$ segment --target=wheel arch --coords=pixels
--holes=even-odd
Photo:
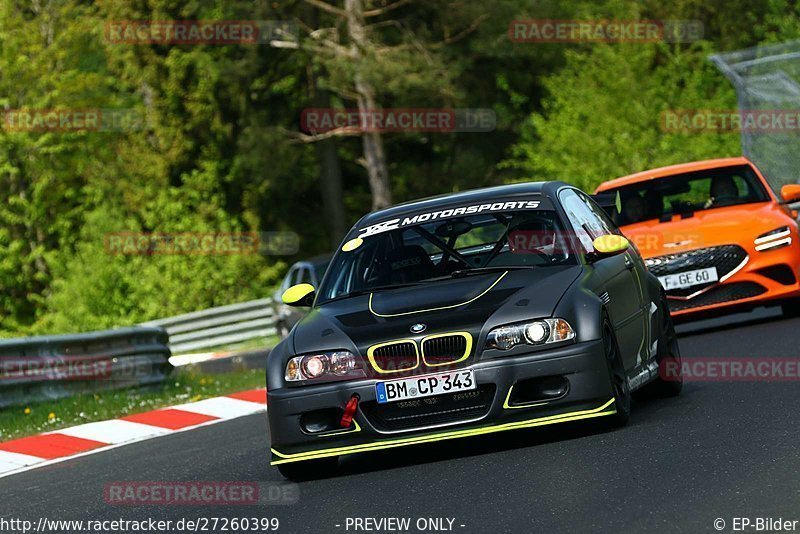
[[[599,296],[586,288],[577,287],[562,298],[555,310],[554,316],[562,318],[569,322],[575,331],[577,342],[595,341],[602,339],[602,319],[605,312],[605,305]]]

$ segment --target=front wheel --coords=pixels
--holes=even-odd
[[[667,303],[662,301],[662,328],[658,341],[656,358],[658,365],[658,377],[644,388],[643,392],[659,397],[673,397],[680,394],[683,386],[682,361],[674,325]]]
[[[629,422],[631,410],[631,393],[624,366],[621,353],[618,348],[614,334],[609,322],[606,320],[603,327],[603,344],[612,392],[614,397],[616,413],[610,417],[613,426],[621,427],[626,425]]]

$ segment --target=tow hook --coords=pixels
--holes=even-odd
[[[360,398],[358,394],[353,394],[345,406],[343,414],[340,420],[340,427],[344,428],[348,428],[352,425],[353,418],[357,410]]]

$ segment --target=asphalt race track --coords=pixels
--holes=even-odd
[[[278,471],[268,466],[265,415],[253,416],[127,446],[0,479],[0,517],[36,520],[43,516],[52,519],[173,519],[207,517],[279,517],[279,532],[346,532],[346,518],[409,517],[413,528],[417,518],[451,518],[454,532],[715,532],[714,519],[723,518],[730,533],[732,517],[800,519],[800,453],[798,383],[691,382],[680,398],[636,403],[630,426],[613,432],[585,423],[350,456],[344,459],[339,477],[298,484],[299,500],[294,504],[262,506],[122,506],[105,504],[103,490],[110,481],[282,481]],[[800,349],[800,319],[786,320],[776,311],[764,311],[680,326],[684,357],[795,357]]]

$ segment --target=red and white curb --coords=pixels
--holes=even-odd
[[[112,420],[89,423],[56,431],[0,443],[0,478],[71,458],[99,452],[127,444],[166,435],[266,411],[266,389],[256,389],[132,415]]]
[[[225,359],[230,358],[239,354],[237,351],[227,351],[223,352],[217,352],[195,353],[179,355],[174,355],[169,358],[169,363],[175,367],[179,367],[187,365],[196,364],[219,359]]]

